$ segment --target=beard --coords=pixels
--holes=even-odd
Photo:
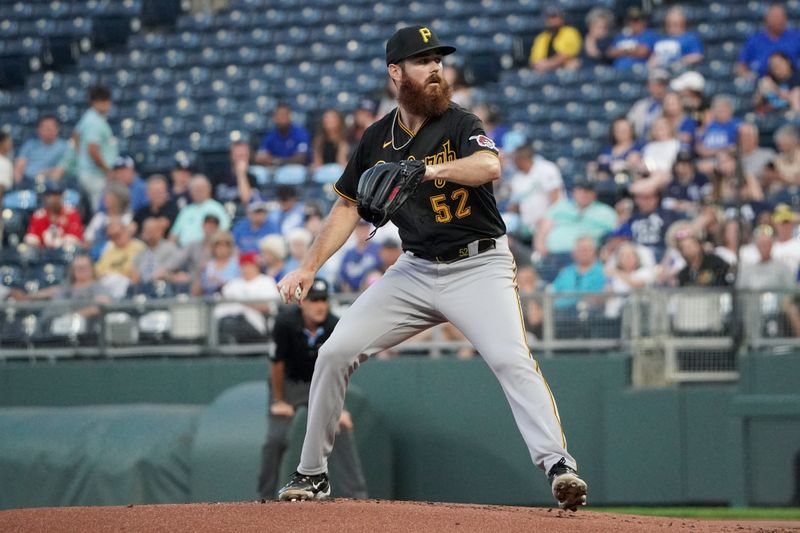
[[[419,83],[404,74],[398,89],[398,102],[413,115],[435,118],[441,116],[449,107],[452,89],[446,81],[437,74],[433,74],[423,83]],[[435,81],[439,85],[430,85]]]

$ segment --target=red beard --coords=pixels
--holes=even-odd
[[[412,114],[432,118],[439,117],[448,109],[453,90],[446,81],[435,73],[423,83],[419,83],[404,75],[398,89],[398,102]],[[430,85],[436,81],[439,85]]]

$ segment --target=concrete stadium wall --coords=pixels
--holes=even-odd
[[[797,483],[795,462],[800,450],[800,355],[742,357],[742,379],[737,385],[697,385],[659,389],[631,390],[629,359],[623,356],[574,356],[541,360],[542,369],[557,399],[569,445],[590,485],[591,504],[730,504],[789,505]],[[521,504],[551,504],[543,474],[533,467],[498,384],[481,360],[402,358],[388,361],[372,361],[360,368],[352,379],[388,431],[394,457],[392,497],[400,499]],[[224,391],[242,382],[266,379],[268,363],[264,358],[242,359],[142,360],[0,365],[0,407],[146,403],[210,404]],[[258,440],[257,430],[248,438]],[[362,456],[374,451],[361,449]]]

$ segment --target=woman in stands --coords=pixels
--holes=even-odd
[[[707,202],[723,207],[726,218],[739,217],[754,225],[759,215],[770,210],[770,206],[764,201],[764,193],[761,185],[754,175],[743,170],[735,157],[730,152],[719,152],[716,157],[716,165],[711,177],[712,189]]]
[[[736,218],[731,218],[724,222],[717,236],[717,245],[714,249],[715,254],[733,267],[737,264],[739,257],[739,253],[746,251],[747,247],[740,247],[740,243],[746,243],[750,240],[748,236],[749,232],[748,225],[744,224],[743,230],[739,222]],[[758,260],[757,256],[749,259]]]
[[[228,231],[219,231],[212,236],[210,243],[211,247],[211,257],[201,272],[200,279],[194,284],[192,291],[194,295],[210,295],[218,293],[224,284],[240,275],[239,265],[233,237]]]
[[[618,182],[626,183],[632,181],[632,173],[641,163],[641,146],[636,142],[633,125],[626,117],[619,117],[613,121],[609,132],[610,144],[601,153],[595,162],[589,164],[588,173],[601,181],[612,179]]]
[[[34,300],[51,299],[52,301],[42,314],[41,321],[49,325],[57,317],[76,313],[89,320],[100,313],[99,304],[111,304],[112,299],[109,293],[96,278],[92,261],[88,255],[77,255],[69,267],[67,278],[62,285],[53,286],[39,291],[29,298]]]
[[[313,156],[312,169],[316,169],[325,164],[337,164],[343,167],[346,165],[350,151],[350,146],[347,140],[344,121],[340,112],[333,109],[327,109],[322,115],[318,131],[312,142]]]
[[[583,46],[579,56],[582,66],[587,67],[592,67],[598,65],[609,65],[612,59],[606,54],[613,41],[612,31],[614,28],[614,15],[609,9],[602,7],[595,7],[589,11],[585,19],[587,32],[583,40]]]
[[[261,262],[264,272],[278,282],[288,270],[285,265],[288,252],[287,244],[283,236],[276,234],[272,234],[266,236],[259,241],[259,247],[261,251]]]
[[[691,153],[694,148],[695,138],[695,134],[697,127],[696,121],[686,113],[678,93],[674,92],[669,92],[664,96],[663,105],[663,115],[677,134],[677,137],[681,144],[681,150],[686,151]]]
[[[642,150],[642,157],[644,166],[649,174],[663,173],[670,174],[674,163],[680,150],[681,144],[676,135],[671,123],[667,118],[662,116],[656,119],[651,125],[650,140]]]
[[[616,260],[607,264],[604,269],[607,281],[605,292],[617,294],[628,294],[636,290],[646,288],[655,282],[656,275],[654,269],[642,264],[635,244],[631,242],[625,242],[616,249]],[[606,318],[616,318],[620,316],[625,302],[625,298],[611,298],[606,301],[605,314]]]
[[[757,110],[760,114],[767,114],[771,112],[782,112],[787,111],[800,112],[800,76],[794,69],[790,58],[781,52],[775,52],[769,57],[767,73],[759,80],[754,100]]]
[[[133,232],[131,225],[133,218],[129,205],[129,192],[127,186],[119,182],[109,181],[103,194],[103,202],[105,206],[105,211],[97,211],[90,221],[84,233],[84,238],[92,256],[96,260],[100,256],[107,241],[106,230],[110,221],[118,218],[124,226],[129,227]]]

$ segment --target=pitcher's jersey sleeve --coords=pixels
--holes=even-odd
[[[456,129],[459,133],[459,157],[461,158],[469,156],[482,151],[486,151],[496,155],[499,153],[494,140],[487,136],[482,123],[476,115],[467,112],[460,115]]]

